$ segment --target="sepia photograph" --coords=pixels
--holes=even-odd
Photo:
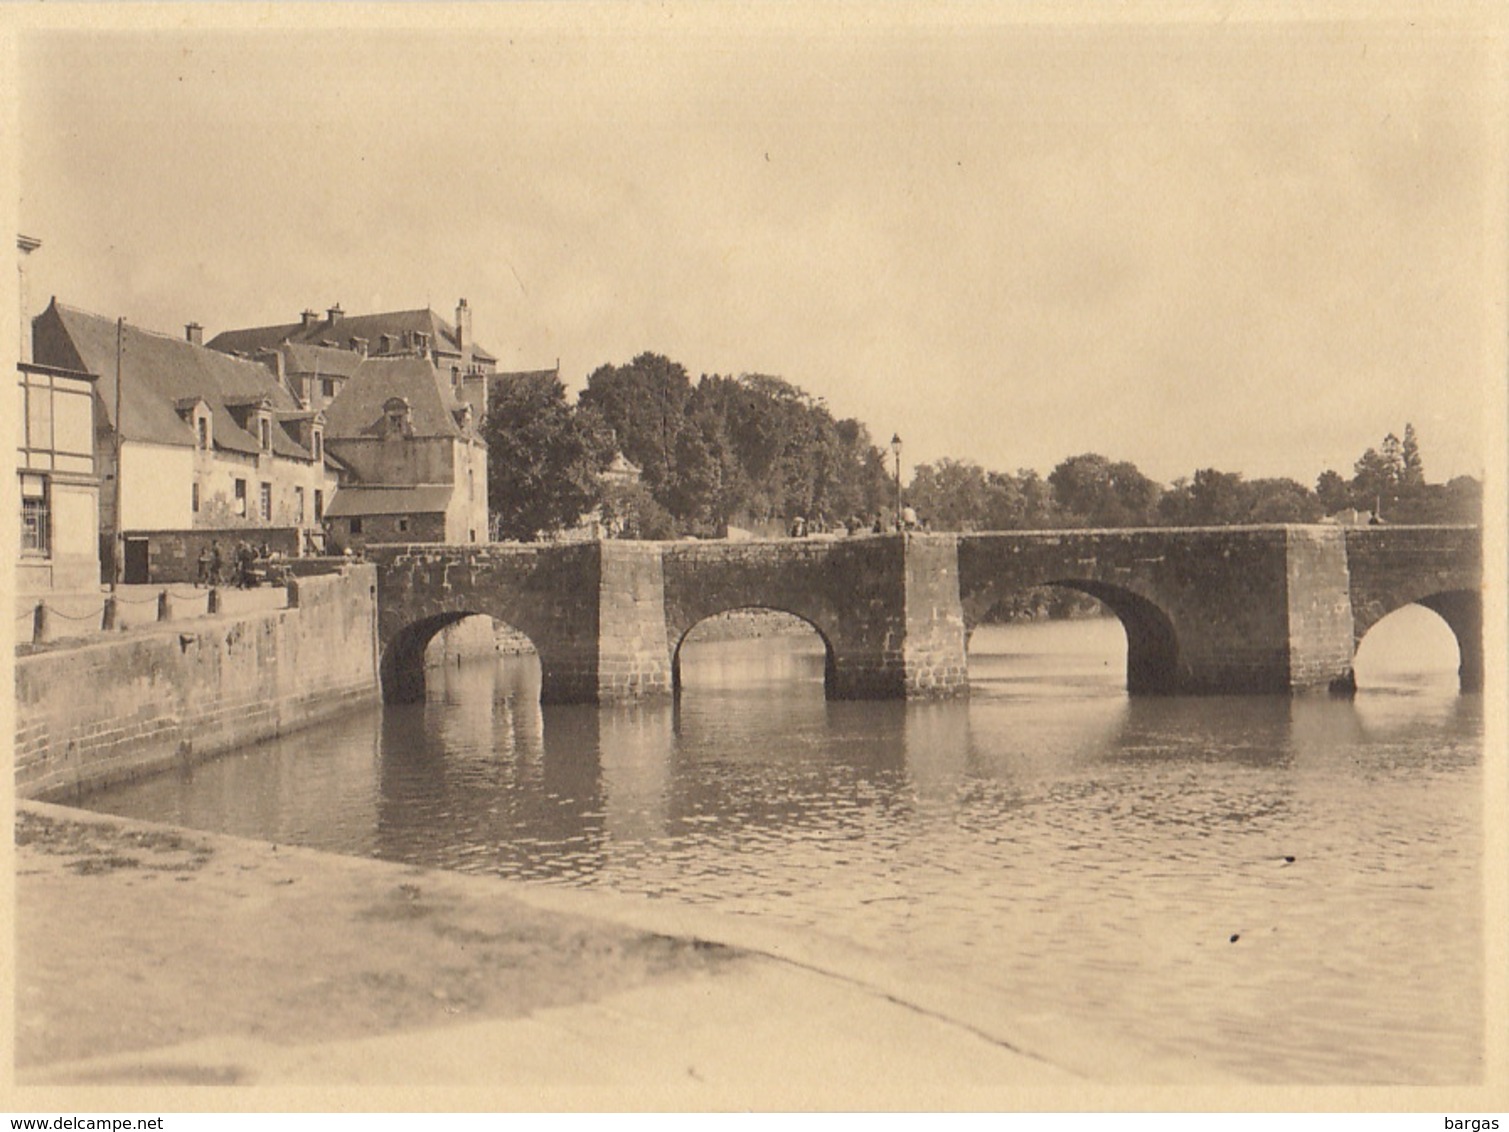
[[[11,1113],[456,1112],[1415,1112],[1434,1129],[1509,1108],[1505,561],[1509,223],[1505,12],[1494,4],[544,4],[12,5],[0,21],[7,201],[17,264],[3,339],[17,364],[11,552],[0,563],[11,629],[4,903],[11,918],[1,1102]]]

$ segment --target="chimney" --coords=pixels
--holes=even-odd
[[[463,375],[469,371],[472,365],[474,344],[473,337],[471,312],[467,299],[461,298],[458,302],[456,313],[456,334],[458,348],[461,356],[459,364]]]
[[[340,321],[344,313],[339,303],[327,309],[327,313],[329,322],[332,326]]]
[[[306,329],[316,324],[319,319],[318,313],[311,309],[305,309],[301,315],[301,327]]]
[[[27,285],[26,258],[41,246],[41,240],[18,233],[17,238],[17,248],[21,255],[18,262],[19,332],[19,360],[24,363],[32,361],[32,346],[33,330],[30,324],[29,305],[29,295]]]
[[[186,337],[187,341],[197,346],[203,346],[203,327],[196,322],[191,322],[185,326]]]
[[[456,343],[462,351],[463,356],[466,352],[466,347],[471,346],[471,306],[465,305],[467,300],[463,299],[456,303]]]

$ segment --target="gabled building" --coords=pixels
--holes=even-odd
[[[307,537],[319,531],[319,519],[338,482],[336,467],[324,453],[324,416],[301,405],[264,365],[228,356],[199,344],[199,328],[191,323],[184,338],[159,334],[60,304],[56,299],[31,324],[36,364],[97,375],[93,397],[94,453],[105,486],[100,494],[100,529],[107,573],[117,533],[237,528],[296,528]],[[121,459],[116,467],[116,431]]]
[[[496,358],[472,339],[470,306],[462,299],[453,326],[428,309],[348,316],[336,305],[323,316],[306,310],[298,323],[226,331],[212,338],[210,347],[261,363],[307,411],[324,411],[326,450],[343,468],[342,487],[325,512],[326,529],[337,547],[357,547],[369,542],[479,542],[488,539],[487,452],[479,431],[487,410],[488,381],[496,372]]]
[[[366,358],[327,409],[326,446],[348,473],[326,514],[327,529],[338,546],[359,546],[369,542],[478,542],[488,540],[487,452],[472,405],[457,398],[448,380],[424,358]]]

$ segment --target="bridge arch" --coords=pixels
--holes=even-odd
[[[834,646],[829,636],[813,619],[794,610],[768,604],[754,605],[737,605],[707,613],[694,622],[685,626],[672,645],[671,667],[673,692],[679,696],[682,689],[681,655],[683,646],[696,628],[719,616],[729,613],[748,611],[766,611],[782,613],[795,618],[811,629],[822,643],[824,648],[824,681],[825,695],[833,697],[836,666]]]
[[[1096,580],[1070,577],[1049,577],[1024,584],[1009,582],[995,584],[967,598],[964,603],[965,631],[971,634],[983,617],[1010,593],[1039,586],[1055,586],[1083,593],[1096,599],[1118,618],[1126,637],[1126,686],[1129,693],[1137,695],[1163,695],[1175,693],[1179,686],[1179,640],[1171,617],[1157,602],[1129,588]]]
[[[1413,603],[1432,610],[1445,620],[1457,639],[1461,658],[1459,671],[1462,691],[1479,691],[1483,688],[1482,585],[1482,545],[1480,528],[1468,526],[1446,527],[1398,527],[1386,526],[1346,529],[1345,538],[1354,645],[1358,645],[1371,628],[1391,612]]]
[[[496,624],[501,620],[482,610],[447,610],[410,621],[385,638],[378,664],[382,699],[388,703],[407,703],[424,701],[426,692],[426,651],[431,642],[447,627],[473,616],[486,617]],[[531,634],[508,622],[501,622],[529,640],[538,654],[539,648]]]
[[[1364,609],[1354,609],[1354,628],[1356,647],[1360,648],[1363,641],[1372,628],[1389,615],[1410,605],[1417,605],[1432,611],[1449,627],[1457,643],[1459,658],[1458,672],[1461,690],[1465,692],[1482,692],[1484,676],[1482,594],[1478,589],[1449,589],[1409,596],[1409,591],[1393,595],[1391,600],[1370,602]]]

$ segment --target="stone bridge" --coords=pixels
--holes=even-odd
[[[1000,601],[1025,588],[1051,583],[1097,597],[1119,617],[1127,634],[1127,687],[1134,693],[1272,693],[1350,687],[1355,646],[1374,623],[1403,604],[1418,603],[1439,613],[1458,637],[1463,689],[1482,688],[1481,535],[1472,527],[1247,527],[889,535],[779,541],[368,546],[378,572],[380,669],[385,700],[399,702],[423,698],[424,646],[442,626],[469,615],[486,614],[525,633],[540,653],[543,701],[598,703],[671,693],[679,684],[679,652],[688,631],[703,619],[734,609],[760,607],[786,611],[808,621],[826,644],[826,694],[836,699],[943,696],[967,691],[966,645],[969,633]]]

